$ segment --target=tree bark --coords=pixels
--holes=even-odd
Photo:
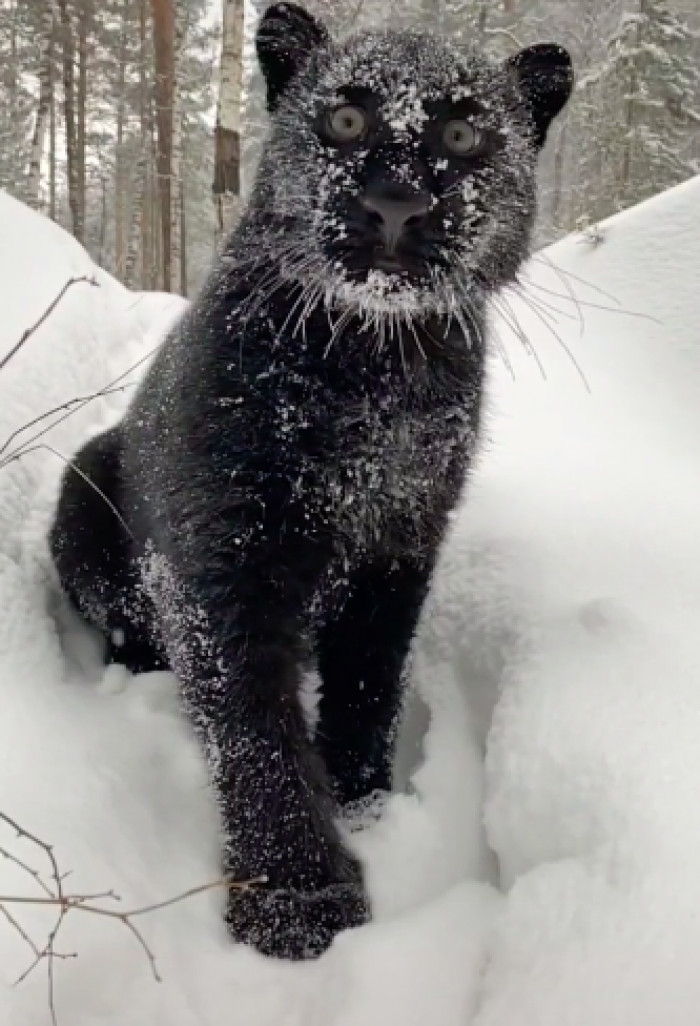
[[[10,59],[6,74],[6,79],[9,97],[9,107],[12,115],[11,119],[13,123],[19,120],[18,111],[18,92],[19,78],[18,55],[18,20],[19,6],[16,0],[11,0],[9,17],[10,29]]]
[[[142,232],[145,194],[147,153],[143,148],[137,161],[133,182],[133,199],[128,243],[123,278],[125,284],[132,288],[135,284],[135,274],[138,261],[139,249],[142,239]]]
[[[51,117],[51,111],[53,100],[53,77],[52,68],[54,56],[55,21],[55,10],[51,0],[46,0],[43,18],[39,79],[40,90],[36,118],[32,140],[27,185],[27,198],[29,203],[35,207],[39,205],[39,200],[41,181],[41,172],[47,131]]]
[[[243,72],[244,0],[223,0],[223,28],[215,139],[215,164],[213,186],[213,193],[216,206],[218,231],[221,236],[230,231],[240,211],[241,185],[241,107]]]
[[[84,242],[84,224],[81,220],[78,199],[78,171],[75,106],[74,61],[74,45],[73,32],[67,0],[57,0],[61,25],[65,131],[69,206],[71,215],[72,231],[78,241]]]
[[[49,134],[49,216],[53,221],[57,221],[57,136],[56,113],[55,72],[55,64],[52,59],[51,66],[50,113]]]
[[[624,116],[624,145],[620,169],[619,184],[619,192],[617,209],[623,209],[626,205],[626,197],[630,188],[635,142],[637,95],[639,88],[639,75],[634,56],[631,63],[627,88],[628,92]],[[636,27],[636,37],[637,51],[641,47],[643,36],[642,24],[640,20]],[[639,16],[644,16],[646,12],[644,0],[640,0]]]
[[[174,35],[175,21],[174,0],[152,0],[153,35],[156,66],[155,87],[157,137],[157,167],[160,202],[160,216],[162,240],[162,286],[166,291],[170,290],[172,283],[171,207],[172,199],[171,175],[172,171],[174,76]]]
[[[76,201],[79,221],[81,226],[81,240],[84,236],[86,219],[86,155],[87,109],[88,57],[88,41],[91,17],[90,0],[80,0],[78,7],[78,78],[77,101],[76,150]]]
[[[182,254],[183,144],[182,65],[186,36],[186,26],[182,4],[174,0],[175,36],[174,59],[174,78],[172,102],[172,130],[170,215],[171,275],[170,290],[184,295],[182,268]]]
[[[126,107],[125,101],[127,50],[127,21],[129,0],[124,0],[122,7],[122,20],[120,33],[117,80],[116,140],[115,161],[115,266],[116,276],[121,280],[124,274],[124,206],[125,182],[123,144]]]
[[[562,210],[565,158],[567,142],[567,125],[565,121],[559,132],[554,156],[552,197],[551,202],[551,220],[555,228],[562,227]]]
[[[157,173],[157,158],[158,160],[154,111],[152,109],[149,126],[149,151],[151,158],[148,165],[149,170],[148,199],[149,218],[148,233],[149,240],[148,261],[144,269],[146,276],[143,286],[151,289],[162,288],[162,235],[160,227],[160,202],[159,181]]]
[[[149,206],[151,169],[151,95],[147,70],[150,66],[148,59],[148,19],[147,0],[138,0],[139,4],[139,113],[141,154],[143,174],[141,185],[141,195],[137,202],[140,208],[140,238],[136,244],[140,245],[141,287],[147,288],[147,274],[151,272],[149,266],[150,256],[150,240],[149,236],[150,216]],[[133,278],[136,263],[131,273]]]
[[[183,296],[187,296],[188,292],[187,248],[187,234],[186,230],[187,226],[186,211],[184,193],[184,184],[181,180],[181,196],[180,200],[181,222],[181,250],[180,271],[181,293]]]
[[[106,198],[107,184],[106,177],[103,175],[101,179],[100,229],[99,236],[99,250],[98,263],[104,267],[105,261],[106,228],[107,224],[107,196]]]

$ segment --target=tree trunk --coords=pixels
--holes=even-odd
[[[183,295],[182,256],[182,204],[183,190],[182,186],[183,152],[182,61],[186,37],[186,26],[182,5],[175,0],[175,15],[174,84],[172,100],[172,129],[170,219],[171,269],[170,290]]]
[[[551,206],[551,220],[554,227],[558,228],[562,226],[562,208],[564,177],[564,167],[567,139],[567,125],[565,121],[559,132],[554,156],[553,183]]]
[[[133,200],[131,212],[131,220],[123,279],[126,286],[133,287],[135,283],[135,273],[137,265],[140,245],[142,241],[142,232],[145,194],[147,153],[144,148],[139,155],[135,171],[133,183]]]
[[[6,76],[7,87],[9,96],[9,105],[12,123],[19,123],[18,106],[18,89],[19,79],[18,56],[18,4],[15,0],[11,0],[9,20],[10,24],[10,58]]]
[[[39,98],[31,148],[27,187],[27,201],[35,207],[39,205],[42,166],[47,129],[49,125],[53,100],[53,79],[52,68],[54,56],[55,16],[53,2],[47,0],[43,15],[43,26],[39,74],[40,84]]]
[[[157,134],[157,165],[160,201],[160,214],[162,241],[162,287],[169,292],[172,282],[171,216],[172,196],[171,178],[172,168],[174,75],[174,33],[175,21],[174,0],[152,0],[153,35],[156,67],[155,88]]]
[[[126,77],[129,0],[125,0],[122,4],[117,76],[116,119],[115,176],[115,225],[114,229],[115,239],[115,271],[117,278],[122,279],[124,272],[124,212],[125,178],[123,145],[124,141],[124,128],[126,116]]]
[[[90,0],[80,0],[78,7],[78,76],[76,142],[76,201],[79,221],[82,227],[81,240],[84,236],[86,219],[86,156],[87,110],[88,54],[88,39],[91,19]]]
[[[148,277],[143,286],[152,289],[162,288],[162,237],[159,218],[160,206],[160,183],[157,173],[157,162],[158,158],[155,125],[155,118],[152,110],[149,125],[149,151],[151,158],[148,165],[149,169],[149,187],[148,191],[149,205],[149,224],[148,228],[149,244],[149,258],[145,270]]]
[[[101,208],[100,221],[99,244],[99,253],[98,262],[100,266],[104,266],[105,260],[106,231],[107,219],[107,198],[106,194],[107,188],[107,184],[106,177],[103,175],[101,179]]]
[[[163,249],[164,233],[161,223],[161,205],[160,180],[154,175],[153,180],[153,189],[151,206],[152,220],[152,231],[153,257],[151,267],[151,289],[162,289],[164,277],[164,262]]]
[[[223,28],[218,101],[215,134],[215,164],[213,186],[213,193],[216,206],[218,231],[220,236],[230,231],[240,211],[241,183],[241,110],[243,71],[244,6],[244,0],[223,0]]]
[[[78,199],[78,176],[74,77],[74,48],[73,33],[67,0],[57,0],[61,25],[65,131],[68,187],[68,197],[73,235],[82,243],[84,238],[84,225],[80,217],[80,209]]]
[[[173,129],[171,162],[170,217],[170,291],[182,294],[181,267],[181,250],[182,246],[181,231],[182,173],[182,125],[180,105],[176,93],[174,98],[173,113]]]
[[[186,210],[184,196],[184,183],[181,181],[181,197],[180,201],[181,219],[181,257],[180,270],[181,292],[182,296],[187,296],[188,292],[187,250],[187,238],[186,229],[187,225],[186,216]]]
[[[49,139],[49,216],[53,221],[57,220],[57,144],[55,76],[55,64],[52,59],[51,67],[50,112]]]
[[[630,187],[635,141],[637,94],[639,87],[639,79],[638,70],[633,56],[627,86],[628,92],[624,117],[624,145],[620,169],[619,184],[619,192],[617,209],[623,209],[626,205],[626,197]],[[641,47],[642,39],[642,26],[640,21],[636,26],[637,48]],[[644,0],[640,0],[640,16],[645,13]]]
[[[146,278],[150,271],[150,229],[151,217],[149,204],[151,191],[151,157],[152,149],[150,143],[152,132],[151,125],[152,117],[151,104],[152,100],[147,72],[150,65],[148,58],[148,23],[147,0],[139,0],[139,111],[140,133],[143,174],[141,185],[141,195],[137,202],[140,207],[140,245],[141,287],[146,288],[151,280]]]
[[[488,19],[488,4],[482,0],[479,9],[477,21],[477,32],[479,41],[483,41],[486,31]]]

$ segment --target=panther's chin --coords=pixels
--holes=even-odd
[[[299,275],[298,268],[281,266],[283,275],[290,282],[307,290],[309,295],[316,294],[325,307],[332,310],[353,310],[361,317],[373,320],[382,317],[396,319],[421,317],[446,312],[453,304],[449,272],[443,265],[429,263],[417,256],[387,254],[383,249],[367,253],[352,249],[341,254],[324,254],[323,258]]]
[[[376,285],[381,276],[387,280],[383,282],[385,289],[401,290],[409,286],[414,288],[428,285],[434,277],[436,268],[417,249],[410,247],[388,248],[380,244],[360,245],[346,245],[326,254],[327,258],[338,272],[349,282],[360,285],[372,281]]]
[[[397,254],[384,251],[377,252],[372,261],[372,267],[385,273],[398,275],[407,274],[410,270],[405,261],[400,258]]]
[[[373,266],[367,269],[364,274],[348,274],[341,271],[327,283],[326,298],[328,305],[337,308],[353,308],[360,314],[370,318],[383,317],[420,317],[438,312],[443,306],[443,290],[433,276],[412,274],[404,269],[396,271]]]

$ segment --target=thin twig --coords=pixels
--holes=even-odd
[[[81,404],[81,408],[96,399],[123,392],[128,389],[135,387],[135,383],[130,382],[119,386],[105,388],[85,396],[77,396],[36,416],[12,432],[0,447],[0,457],[5,452],[16,438],[24,432],[38,424],[52,415],[66,411],[72,411],[77,404]],[[47,430],[51,430],[59,421],[48,426]]]
[[[42,890],[44,894],[33,896],[0,896],[0,914],[18,934],[33,955],[33,961],[16,981],[16,985],[25,981],[42,961],[47,962],[48,988],[48,1002],[53,1026],[58,1026],[55,997],[55,959],[77,958],[77,952],[61,953],[56,951],[55,942],[64,921],[70,913],[77,911],[118,921],[133,935],[147,959],[153,979],[157,982],[162,982],[155,955],[142,933],[133,920],[166,908],[196,896],[219,888],[244,892],[267,882],[265,875],[244,882],[225,877],[189,889],[168,899],[127,910],[106,907],[95,902],[108,901],[118,903],[122,898],[113,890],[84,894],[65,893],[63,882],[69,874],[61,873],[52,846],[22,827],[7,814],[0,812],[0,821],[13,830],[18,837],[35,845],[48,858],[51,869],[51,887],[28,862],[16,856],[5,848],[0,848],[0,854],[30,877]],[[36,944],[8,906],[52,907],[57,910],[57,918],[43,948]]]
[[[58,865],[52,847],[22,827],[8,815],[0,811],[0,820],[16,832],[17,837],[25,839],[32,843],[45,853],[50,863],[53,878],[56,883],[57,890],[56,894],[59,899],[63,900],[62,878],[60,874]]]
[[[87,405],[97,399],[112,393],[123,379],[142,365],[151,357],[159,346],[155,345],[128,368],[97,391],[85,397],[76,397],[76,401],[70,400],[66,403],[67,411],[63,415],[36,434],[22,442],[20,448],[11,451],[0,464],[0,469],[18,455],[22,455],[22,446],[27,446],[75,414],[79,412]],[[33,425],[29,422],[14,432],[14,437],[20,434],[27,428]],[[5,452],[9,438],[0,450],[0,454]],[[127,382],[125,387],[130,387],[132,383]],[[53,411],[48,411],[46,416],[50,416]],[[44,419],[42,415],[37,420]],[[60,408],[55,411],[60,412]]]
[[[7,814],[0,812],[0,820],[16,832],[18,838],[22,838],[32,843],[44,853],[50,863],[52,876],[55,886],[53,899],[46,898],[38,899],[42,902],[52,900],[59,906],[59,913],[55,924],[50,933],[43,953],[35,961],[24,975],[24,979],[45,957],[47,962],[48,990],[48,1000],[53,1026],[58,1026],[55,1004],[54,969],[54,961],[56,956],[55,945],[56,938],[65,919],[67,912],[63,887],[63,878],[59,870],[58,864],[51,846],[21,826]],[[29,872],[35,880],[39,879],[38,875]],[[10,902],[0,902],[4,906]]]
[[[0,361],[0,371],[6,366],[25,344],[30,337],[37,331],[53,312],[69,289],[74,285],[80,283],[85,283],[98,288],[100,283],[93,277],[85,275],[68,279],[57,295],[33,325],[26,329],[17,343]]]
[[[0,856],[13,863],[19,868],[35,879],[37,883],[49,897],[53,896],[53,892],[49,888],[42,879],[39,871],[34,869],[10,852],[0,846]]]
[[[225,888],[245,892],[267,882],[267,877],[261,876],[244,882],[225,877],[194,887],[163,901],[125,911],[107,908],[92,903],[89,895],[67,895],[46,897],[0,896],[0,909],[15,926],[16,922],[6,909],[6,905],[26,905],[54,907],[59,909],[59,918],[50,935],[45,950],[41,952],[19,927],[19,932],[31,945],[36,957],[35,961],[17,982],[22,982],[45,956],[50,960],[55,957],[68,958],[75,955],[59,955],[54,948],[55,937],[63,921],[71,911],[79,911],[119,921],[132,933],[147,957],[155,982],[162,982],[155,956],[142,934],[132,921],[134,918],[150,914],[212,890]],[[101,899],[122,900],[113,890],[92,896],[93,900]]]
[[[267,883],[267,877],[264,875],[244,881],[239,881],[229,877],[222,877],[204,884],[194,887],[163,901],[125,911],[105,908],[90,903],[90,896],[75,894],[68,894],[60,898],[56,896],[46,897],[18,896],[0,895],[0,904],[12,904],[57,907],[62,907],[69,911],[76,910],[118,919],[131,918],[152,913],[179,903],[196,896],[216,889],[227,888],[231,890],[249,891],[255,887]],[[94,897],[101,899],[110,899],[118,902],[123,899],[113,891],[107,891]]]
[[[43,953],[39,949],[20,924],[4,906],[0,903],[0,912],[30,948],[35,956],[36,960],[35,965],[43,957]],[[31,968],[26,974],[31,971]]]
[[[63,462],[66,467],[76,473],[106,504],[130,538],[134,539],[134,534],[126,521],[122,516],[118,509],[99,486],[72,461],[62,453],[46,442],[42,442],[25,448],[7,456],[4,460],[0,461],[0,469],[11,463],[31,454],[37,451],[45,450],[51,453]]]

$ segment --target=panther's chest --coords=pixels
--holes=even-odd
[[[399,410],[388,413],[364,408],[353,412],[340,427],[339,442],[325,468],[320,484],[325,493],[326,508],[338,532],[355,546],[367,549],[383,549],[396,552],[424,546],[432,542],[432,522],[436,510],[440,509],[451,486],[450,476],[459,475],[471,452],[473,435],[470,419],[462,408],[432,413]]]

